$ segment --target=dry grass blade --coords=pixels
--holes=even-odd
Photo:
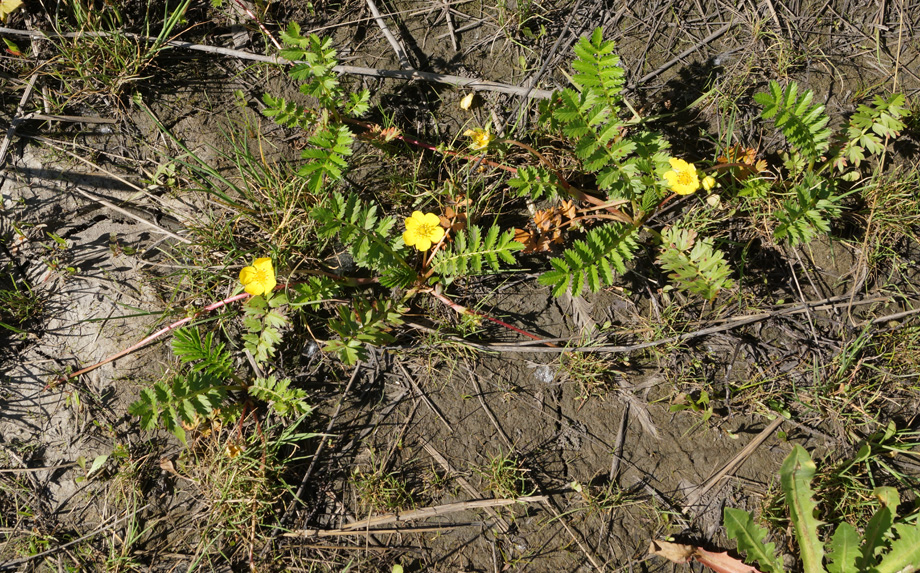
[[[781,417],[777,417],[740,451],[719,470],[712,475],[706,482],[699,487],[688,494],[683,509],[684,514],[691,511],[693,507],[697,505],[702,497],[725,477],[733,472],[768,438],[774,433],[785,420]]]
[[[467,501],[428,507],[420,509],[371,517],[366,519],[348,524],[340,529],[347,530],[374,527],[390,523],[417,520],[446,515],[462,511],[514,505],[518,503],[536,503],[545,501],[547,496],[524,496],[512,499],[487,499]]]

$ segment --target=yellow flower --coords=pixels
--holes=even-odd
[[[472,150],[481,150],[487,148],[493,139],[493,135],[486,129],[476,128],[465,131],[463,135],[471,138],[472,140],[468,147]]]
[[[710,176],[706,176],[701,182],[703,189],[707,191],[711,191],[716,185],[716,181],[714,177]]]
[[[475,96],[475,92],[471,92],[471,93],[462,98],[459,105],[462,110],[469,110],[472,105]]]
[[[423,213],[419,211],[414,211],[410,217],[405,220],[406,230],[403,234],[403,240],[407,246],[413,246],[420,251],[426,251],[431,248],[432,244],[439,242],[445,236],[445,231],[440,225],[440,219],[435,213]]]
[[[18,9],[22,4],[22,0],[0,0],[0,22],[5,22],[10,14]]]
[[[688,195],[694,193],[700,186],[699,180],[695,166],[681,159],[671,158],[669,160],[672,170],[665,172],[664,177],[672,191],[680,195]]]
[[[240,281],[244,286],[246,292],[254,296],[270,293],[274,290],[277,285],[271,259],[267,258],[259,258],[254,261],[252,266],[244,267],[240,273]]]
[[[239,445],[231,442],[226,445],[225,449],[225,453],[229,458],[233,459],[239,456],[243,452],[243,448]]]

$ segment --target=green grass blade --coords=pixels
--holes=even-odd
[[[781,482],[790,514],[790,518],[795,532],[805,573],[824,573],[823,565],[824,549],[818,537],[818,528],[822,523],[814,517],[816,505],[813,499],[814,492],[809,485],[816,471],[816,466],[804,448],[797,444],[784,462],[780,471]]]
[[[767,535],[767,530],[757,525],[747,511],[726,507],[724,511],[724,525],[728,536],[737,542],[738,550],[745,552],[748,563],[756,561],[766,573],[783,573],[782,562],[775,557],[775,544],[771,542],[766,544],[762,541]]]

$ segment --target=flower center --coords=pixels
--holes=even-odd
[[[267,279],[267,274],[264,270],[256,269],[254,280],[251,282],[258,283],[264,283],[268,282]]]
[[[433,233],[434,225],[426,224],[423,223],[418,225],[416,229],[416,235],[422,237],[430,237]]]
[[[686,171],[679,171],[677,180],[680,185],[688,185],[692,183],[692,177],[690,173]]]

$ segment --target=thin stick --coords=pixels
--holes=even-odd
[[[271,41],[278,50],[282,49],[281,45],[270,31],[265,27],[260,18],[247,7],[243,3],[241,0],[236,0],[236,3],[243,12],[257,23],[261,30]]]
[[[21,116],[25,106],[32,94],[38,75],[34,73],[30,78],[25,90],[18,104],[12,120],[8,129],[0,146],[0,167],[1,169],[5,161],[8,150],[15,132],[19,125],[25,118]]]
[[[722,35],[735,24],[731,22],[714,32],[693,46],[682,52],[675,57],[664,64],[657,69],[647,74],[638,80],[632,87],[641,85],[664,72],[684,58]]]
[[[553,91],[533,89],[507,84],[457,76],[412,70],[390,70],[344,65],[334,66],[333,71],[340,73],[397,79],[408,81],[417,80],[448,84],[480,91],[490,91],[539,99],[549,99],[552,95]],[[252,61],[258,61],[282,66],[294,63],[277,56],[267,56],[244,51],[198,44],[176,40],[162,42],[162,45],[185,49],[229,56]],[[76,34],[61,34],[27,31],[0,27],[0,33],[46,39],[81,36],[94,37],[108,37],[114,34],[105,32]],[[157,39],[138,35],[125,33],[120,35],[142,41],[153,42]]]
[[[444,471],[455,476],[454,478],[467,493],[474,497],[481,497],[481,493],[464,478],[457,474],[456,470],[451,466],[447,459],[430,444],[426,442],[423,446],[426,452],[440,464]],[[490,506],[481,508],[488,513],[496,522],[502,533],[507,534],[510,530],[510,525],[494,510]]]
[[[516,449],[514,445],[499,423],[497,419],[488,406],[485,400],[481,386],[470,368],[467,368],[468,375],[475,389],[476,394],[483,409],[507,446],[512,452]]]
[[[519,503],[529,503],[542,502],[549,498],[545,496],[525,496],[517,498],[488,499],[459,502],[435,506],[399,513],[393,513],[376,516],[344,525],[339,529],[348,530],[378,526],[390,523],[424,519],[474,509],[482,509],[488,507],[498,507],[512,505]]]
[[[76,191],[85,197],[106,207],[124,215],[142,224],[152,228],[159,232],[186,244],[192,244],[192,241],[178,235],[144,219],[124,209],[119,207],[104,199],[98,197],[79,187],[73,187]]]
[[[73,467],[79,465],[75,462],[68,462],[70,463],[65,463],[55,466],[50,466],[31,468],[23,468],[19,469],[15,468],[0,468],[0,473],[28,473],[42,471],[55,470]]]
[[[920,313],[920,308],[910,310],[879,317],[861,322],[854,325],[854,328],[862,328],[870,324],[876,324],[889,321],[898,320],[915,314]]]
[[[452,431],[453,427],[436,406],[420,388],[416,383],[412,377],[403,366],[401,362],[397,360],[395,363],[414,391],[425,403],[429,408],[440,420],[444,424],[448,431]]]
[[[543,61],[539,69],[535,74],[527,78],[524,83],[530,86],[524,94],[525,98],[532,95],[537,98],[536,93],[545,90],[537,90],[533,87],[537,84],[544,74],[560,48],[564,38],[567,36],[574,19],[579,10],[582,0],[576,0],[575,4],[570,8],[570,12],[563,29],[556,39],[548,55]],[[509,116],[510,119],[518,118],[525,101],[518,102],[514,110]],[[516,133],[523,122],[516,121],[511,133]]]
[[[569,526],[564,519],[565,518],[555,506],[551,499],[547,498],[544,502],[544,506],[548,508],[554,516],[564,528],[571,538],[578,546],[588,560],[597,571],[602,572],[606,571],[606,569],[593,554],[588,547],[586,547],[582,540]]]
[[[33,120],[54,121],[76,123],[109,124],[117,124],[118,120],[111,118],[106,118],[95,116],[52,115],[47,114],[31,113],[20,118],[23,120]]]
[[[328,423],[325,431],[325,435],[329,435],[345,401],[351,390],[352,386],[358,375],[362,367],[362,363],[358,361],[344,391],[340,396],[333,414]],[[295,502],[299,500],[316,466],[318,460],[323,452],[327,440],[322,439],[316,450],[309,466],[294,496]],[[287,522],[296,504],[292,504],[286,511],[282,517],[281,522],[282,526]]]
[[[406,53],[395,37],[390,31],[377,8],[373,0],[365,0],[374,18],[375,22],[381,30],[384,36],[395,52],[399,61],[400,65],[403,69],[413,69]]]
[[[302,530],[295,532],[282,534],[283,536],[290,537],[325,537],[344,536],[394,534],[405,534],[429,532],[441,532],[464,527],[479,526],[479,523],[468,523],[464,524],[448,524],[432,527],[406,528],[396,528],[360,531],[356,530],[322,530],[318,529],[310,530]]]
[[[765,0],[769,10],[775,23],[777,27],[777,30],[781,35],[782,31],[782,26],[777,13],[775,9],[771,0]],[[790,35],[790,40],[792,39]]]
[[[806,302],[805,298],[797,277],[794,266],[791,260],[787,259],[787,260],[796,289],[802,302]],[[814,320],[808,307],[806,306],[807,321],[816,347],[819,346],[816,330],[814,326]]]
[[[611,467],[609,473],[609,481],[614,482],[616,481],[622,456],[622,451],[625,440],[625,436],[628,423],[630,404],[627,402],[621,418],[618,433],[614,441],[614,448],[612,458]]]
[[[444,13],[445,19],[449,32],[451,39],[453,49],[455,52],[459,51],[459,45],[458,43],[455,29],[451,15],[451,11],[449,7],[449,4],[445,3],[444,6]]]
[[[678,342],[731,330],[743,326],[772,318],[803,312],[807,309],[824,310],[823,306],[836,300],[846,299],[848,295],[842,295],[821,300],[797,304],[782,310],[725,319],[725,324],[705,328],[691,332],[653,341],[627,346],[587,346],[570,348],[562,347],[530,347],[519,344],[514,345],[501,343],[483,344],[467,342],[468,345],[485,350],[530,353],[594,352],[625,353],[652,347]],[[885,298],[871,302],[879,302]],[[909,315],[915,311],[907,311]]]

